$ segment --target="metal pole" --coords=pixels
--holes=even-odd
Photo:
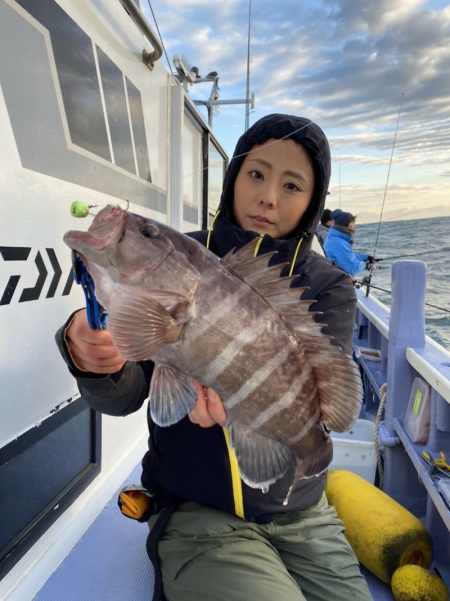
[[[250,44],[251,22],[251,10],[252,0],[249,0],[249,6],[248,29],[248,37],[247,60],[247,68],[246,91],[246,97],[245,120],[245,131],[247,131],[249,127],[249,114],[250,100],[249,96],[250,78]]]

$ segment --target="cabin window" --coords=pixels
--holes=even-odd
[[[82,399],[77,399],[42,422],[0,449],[0,512],[1,518],[0,539],[0,578],[10,570],[24,554],[86,487],[100,470],[100,416],[86,406]]]
[[[208,225],[210,224],[216,212],[220,202],[221,195],[226,163],[224,154],[211,139],[209,143],[208,183],[207,214]]]
[[[197,228],[206,229],[214,215],[219,204],[224,176],[228,161],[226,154],[210,129],[202,120],[201,116],[189,102],[185,99],[185,106],[182,136],[182,167],[183,213],[184,229],[188,231]]]
[[[183,153],[183,215],[184,221],[191,223],[196,227],[200,227],[200,206],[202,195],[203,172],[202,163],[202,131],[189,115],[185,113],[185,117],[182,137]]]

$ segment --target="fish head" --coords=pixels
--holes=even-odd
[[[70,230],[64,236],[64,242],[72,249],[78,253],[95,283],[96,294],[103,306],[107,306],[112,284],[122,287],[143,285],[174,250],[172,242],[169,236],[162,234],[159,224],[154,220],[132,213],[117,206],[108,205],[97,214],[87,231]]]

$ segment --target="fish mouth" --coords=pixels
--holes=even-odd
[[[92,248],[98,250],[103,250],[109,246],[117,244],[123,238],[128,212],[117,206],[109,205],[100,211],[87,231],[83,231],[71,230],[64,235],[64,242],[72,249],[81,251],[84,248]]]

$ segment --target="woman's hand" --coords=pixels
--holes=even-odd
[[[97,330],[91,329],[87,321],[86,310],[83,309],[75,313],[72,320],[65,330],[65,340],[72,359],[77,368],[81,371],[90,372],[100,374],[111,374],[117,372],[122,368],[126,361],[125,357],[118,351],[113,342],[110,333],[106,330]]]
[[[211,388],[202,385],[197,381],[191,378],[190,382],[197,393],[197,402],[193,409],[189,414],[189,418],[191,422],[205,428],[218,424],[223,427],[226,425],[227,415],[220,396]]]

